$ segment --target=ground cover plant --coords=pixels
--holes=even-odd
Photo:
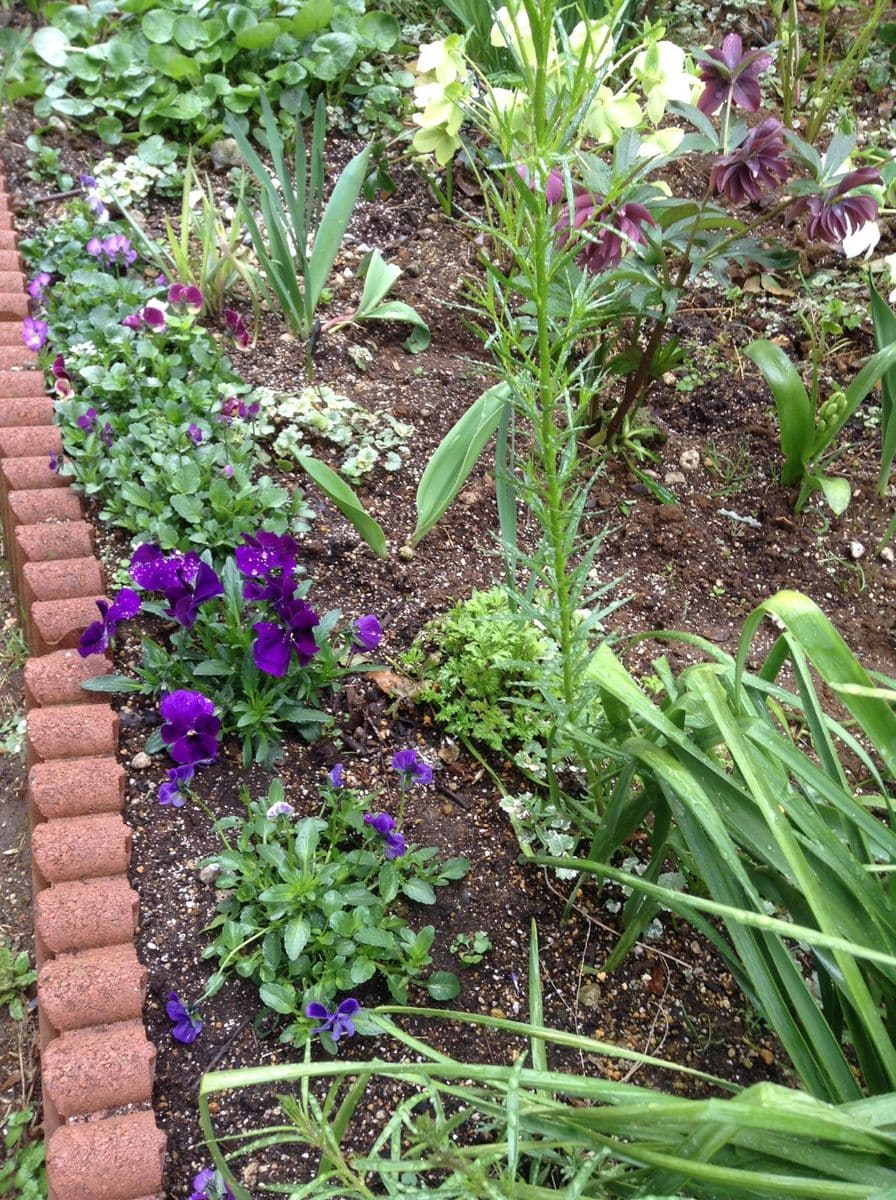
[[[118,690],[144,868],[145,954],[158,954],[147,1017],[160,1054],[164,1118],[177,1140],[170,1195],[443,1196],[884,1195],[892,1188],[892,751],[891,508],[893,315],[886,300],[887,193],[866,92],[854,119],[844,100],[880,22],[879,5],[855,41],[849,19],[772,5],[780,46],[729,8],[688,39],[676,9],[519,2],[472,13],[459,3],[436,15],[393,3],[382,30],[418,20],[413,109],[388,152],[325,136],[343,82],[334,78],[312,116],[311,81],[276,77],[300,21],[350,22],[337,6],[290,5],[199,31],[174,10],[55,9],[32,43],[47,56],[65,33],[65,62],[37,111],[74,97],[101,106],[109,75],[61,85],[89,21],[104,36],[146,39],[148,65],[227,61],[256,75],[211,98],[184,69],[135,154],[159,176],[78,156],[52,130],[42,135],[79,194],[27,242],[34,310],[22,329],[56,392],[66,451],[59,463],[113,527],[103,548],[117,584],[81,643],[84,656],[113,649],[118,665],[96,690]],[[793,314],[805,295],[835,291],[846,270],[853,290],[838,294],[802,323]],[[143,118],[123,107],[99,131],[113,143]],[[222,120],[250,169],[233,192],[233,148],[221,145]],[[662,628],[665,654],[638,635]],[[371,201],[371,175],[395,189]]]

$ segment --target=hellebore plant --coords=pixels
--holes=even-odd
[[[203,954],[219,961],[204,994],[213,995],[231,971],[256,983],[262,1003],[282,1020],[280,1040],[300,1047],[316,1036],[331,1054],[341,1039],[362,1031],[360,1005],[352,996],[360,986],[378,975],[398,1004],[407,1002],[410,987],[423,988],[433,999],[452,999],[460,988],[455,976],[447,972],[429,973],[435,929],[431,924],[415,932],[408,923],[413,905],[433,905],[437,889],[465,876],[471,864],[463,858],[438,863],[434,849],[409,846],[387,813],[374,813],[376,798],[342,786],[329,776],[322,789],[318,816],[296,814],[279,780],[274,781],[265,797],[252,802],[244,792],[245,818],[218,823],[223,848],[207,861],[222,868],[215,885],[222,890],[218,914],[210,925],[215,940]]]

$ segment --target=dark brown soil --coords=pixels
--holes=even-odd
[[[844,519],[835,522],[816,500],[798,517],[776,479],[780,461],[770,397],[742,353],[754,336],[776,336],[790,352],[800,353],[802,336],[791,317],[795,299],[759,292],[731,302],[716,288],[700,285],[676,320],[692,390],[685,395],[672,379],[658,385],[648,404],[663,439],[652,446],[657,459],[641,464],[674,493],[677,504],[660,504],[620,461],[611,465],[594,487],[585,536],[611,528],[596,564],[599,579],[630,599],[610,622],[619,637],[665,627],[696,632],[733,651],[743,619],[754,606],[779,588],[797,588],[817,601],[868,665],[894,675],[892,594],[896,588],[896,567],[873,553],[891,515],[891,501],[876,497],[874,403],[849,425],[841,469],[853,482],[854,499]],[[388,765],[393,751],[414,744],[437,769],[436,785],[413,794],[408,824],[409,839],[473,861],[471,876],[445,890],[432,911],[412,906],[409,920],[436,924],[435,967],[459,969],[447,948],[454,933],[484,929],[495,946],[478,967],[459,970],[464,986],[458,1004],[475,1011],[525,1019],[530,920],[539,925],[546,1022],[713,1072],[738,1083],[787,1077],[771,1042],[706,944],[668,914],[611,978],[601,968],[617,937],[618,896],[585,892],[570,922],[562,923],[563,885],[521,861],[490,776],[447,741],[426,713],[392,701],[369,682],[355,684],[336,705],[349,718],[344,741],[288,745],[280,772],[290,801],[303,814],[317,810],[317,789],[327,767],[340,759],[357,787],[394,787]],[[385,627],[385,660],[404,650],[429,618],[497,577],[494,488],[488,450],[455,505],[410,559],[398,556],[414,525],[414,492],[423,466],[445,432],[492,379],[481,345],[464,323],[462,279],[476,265],[469,241],[431,203],[417,175],[399,166],[395,196],[361,206],[338,270],[356,266],[364,245],[385,247],[404,270],[397,295],[417,308],[433,327],[433,347],[417,359],[400,349],[405,330],[379,327],[333,333],[319,348],[315,378],[373,409],[385,409],[416,427],[412,450],[399,474],[376,472],[360,495],[390,537],[390,559],[376,560],[338,513],[308,492],[318,515],[304,548],[315,600],[352,616],[376,611]],[[148,770],[129,769],[127,821],[135,828],[134,880],[141,893],[140,957],[150,966],[149,1035],[159,1045],[157,1109],[171,1140],[166,1196],[186,1197],[194,1172],[208,1162],[195,1119],[198,1077],[208,1068],[289,1061],[292,1052],[246,1023],[258,1010],[253,989],[233,981],[201,1008],[206,1030],[191,1048],[173,1042],[163,1005],[169,990],[196,999],[210,970],[202,960],[203,930],[215,911],[215,888],[198,880],[199,863],[218,845],[200,808],[162,809],[155,798],[166,764],[158,758]],[[236,363],[248,382],[286,389],[301,385],[301,349],[268,313],[258,346]],[[269,777],[257,767],[245,773],[231,747],[197,778],[203,795],[217,814],[239,813],[242,786],[255,798],[265,794]],[[413,1021],[405,1027],[461,1059],[511,1058],[518,1048],[457,1024]],[[245,1094],[220,1112],[221,1131],[270,1123],[276,1112],[272,1095]],[[309,1163],[280,1152],[245,1176],[248,1184],[304,1177]],[[148,728],[140,705],[124,706],[122,760],[128,765],[145,744]],[[652,1070],[603,1059],[576,1067],[667,1087],[682,1086]],[[33,192],[22,173],[21,126],[11,124],[3,148],[13,186]],[[642,641],[628,651],[628,661],[642,671],[661,648],[679,662],[694,651]],[[842,380],[871,346],[864,326],[832,370]],[[347,352],[352,343],[367,344],[374,356],[366,375],[356,370]],[[386,1093],[364,1110],[367,1128],[375,1129],[391,1099]],[[113,567],[127,550],[122,540],[110,534],[104,548]],[[859,279],[859,268],[831,258],[838,282]],[[350,1056],[391,1055],[389,1046],[355,1044]],[[341,307],[357,285],[341,284],[333,305]],[[358,996],[372,1006],[386,997],[371,987]],[[518,786],[503,763],[493,763],[511,789]],[[44,206],[25,220],[52,218],[53,207]],[[91,147],[70,150],[86,167]]]

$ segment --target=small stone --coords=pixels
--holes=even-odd
[[[686,483],[686,477],[682,472],[676,471],[670,471],[665,474],[664,479],[664,483],[667,485],[678,485]]]
[[[208,884],[212,883],[219,878],[222,873],[222,867],[217,863],[211,863],[202,868],[198,873],[200,881],[204,884]]]
[[[447,816],[451,816],[454,812],[454,805],[449,802],[445,802],[441,807],[441,811],[442,815]]]
[[[690,448],[682,452],[679,459],[679,464],[683,470],[691,472],[698,469],[701,462],[700,451],[694,448]]]
[[[590,983],[585,985],[579,990],[578,997],[579,1004],[587,1008],[597,1008],[601,998],[602,990],[596,983]]]
[[[864,556],[865,552],[865,547],[863,543],[856,540],[850,541],[849,552],[851,557],[856,560]]]
[[[765,1065],[770,1066],[774,1064],[774,1054],[768,1049],[764,1047],[759,1049],[759,1055],[765,1064]]]
[[[490,1010],[490,1014],[493,1018],[500,1019],[505,1019],[505,1015],[504,1010],[499,1007],[495,1007]]]
[[[210,146],[210,153],[214,169],[218,171],[222,171],[238,165],[244,161],[235,138],[220,138]]]
[[[146,752],[140,751],[133,756],[130,764],[133,769],[138,770],[146,770],[152,766],[152,759]]]
[[[411,545],[407,544],[401,547],[400,547],[397,553],[399,558],[404,561],[411,561],[415,556],[415,550]]]
[[[880,551],[880,558],[888,564],[892,564],[896,558],[893,550],[890,546],[885,546]]]

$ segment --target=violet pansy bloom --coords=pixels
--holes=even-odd
[[[206,1168],[198,1173],[193,1180],[193,1192],[188,1200],[235,1200],[232,1191],[224,1181],[219,1171],[212,1168]]]
[[[176,992],[169,992],[166,1006],[166,1012],[173,1025],[171,1032],[172,1037],[183,1044],[190,1044],[195,1041],[204,1026],[194,1009],[183,1004]]]
[[[236,547],[234,552],[237,568],[246,579],[243,589],[244,598],[251,600],[269,600],[279,603],[291,599],[296,585],[293,576],[300,548],[296,539],[287,534],[282,535],[260,530],[256,535],[242,534],[243,545]]]
[[[355,1027],[351,1018],[360,1010],[361,1006],[355,998],[348,998],[340,1003],[332,1013],[321,1003],[314,1001],[308,1003],[305,1008],[305,1014],[308,1018],[324,1022],[311,1031],[312,1035],[325,1032],[329,1033],[335,1043],[342,1037],[352,1037],[355,1033]]]
[[[143,543],[133,554],[130,565],[130,576],[143,590],[163,592],[168,605],[167,614],[188,630],[192,627],[198,615],[199,606],[209,600],[223,594],[223,586],[220,579],[211,567],[201,561],[196,553],[164,555],[158,546],[152,543]]]
[[[354,649],[373,651],[379,646],[383,636],[383,629],[375,613],[360,616],[355,623],[355,634],[353,644]]]
[[[281,603],[277,609],[283,623],[259,622],[252,626],[256,636],[252,649],[253,660],[257,668],[264,673],[276,677],[283,677],[287,672],[294,652],[301,666],[306,666],[319,651],[313,632],[314,627],[320,623],[319,615],[303,600],[295,599]]]
[[[190,423],[187,430],[187,433],[191,440],[197,445],[201,443],[203,439],[203,431],[194,423]]]
[[[251,335],[241,315],[233,309],[223,309],[223,317],[225,326],[241,349],[247,349],[251,342]]]
[[[140,312],[136,312],[124,317],[121,322],[122,326],[132,329],[138,329],[142,327],[143,323],[143,318]]]
[[[29,316],[23,319],[22,326],[22,340],[27,348],[36,352],[43,348],[47,340],[48,334],[48,326],[46,322]]]
[[[295,813],[295,808],[285,800],[281,800],[271,805],[266,811],[266,816],[268,820],[273,820],[281,816],[292,817]]]
[[[743,51],[742,38],[736,34],[729,34],[723,39],[722,48],[709,48],[703,53],[700,78],[706,85],[697,103],[697,108],[708,117],[728,103],[752,113],[757,112],[762,101],[758,78],[772,63],[772,54],[762,50]]]
[[[26,289],[29,296],[38,303],[43,302],[46,288],[51,282],[52,278],[50,274],[42,271],[33,277],[29,282]]]
[[[130,576],[138,586],[148,591],[163,591],[174,583],[177,577],[177,566],[182,556],[166,556],[159,546],[153,543],[143,543],[133,553],[129,569]]]
[[[166,306],[160,301],[154,300],[150,300],[141,312],[141,316],[144,323],[155,331],[163,331],[166,327],[167,323]]]
[[[722,194],[734,205],[760,201],[764,193],[771,191],[787,178],[790,172],[781,122],[774,118],[768,118],[751,130],[738,148],[716,160],[710,173],[710,185],[715,192]]]
[[[165,696],[160,705],[160,712],[162,717],[161,736],[172,759],[179,765],[196,765],[213,761],[218,755],[218,737],[222,723],[214,714],[214,703],[199,692],[180,689]]]
[[[247,405],[244,401],[239,401],[237,408],[238,413],[241,419],[245,421],[253,421],[260,411],[260,403],[255,401]]]
[[[337,789],[343,787],[345,783],[344,766],[342,763],[336,763],[327,774],[327,777],[331,786]]]
[[[118,625],[121,621],[133,618],[140,610],[141,603],[139,595],[130,588],[125,587],[120,590],[116,599],[111,605],[105,600],[97,600],[96,604],[100,614],[100,620],[91,623],[82,633],[78,648],[79,656],[85,657],[106,651],[115,635]]]
[[[136,261],[137,254],[128,238],[122,234],[113,234],[103,239],[93,236],[86,244],[85,249],[88,255],[96,258],[105,266],[119,265],[130,266]]]
[[[385,859],[392,859],[404,856],[407,852],[407,843],[403,835],[396,831],[396,821],[392,816],[386,813],[366,813],[363,819],[365,823],[375,830],[383,839],[385,846]]]
[[[424,786],[430,783],[433,777],[432,768],[420,757],[414,749],[410,748],[398,752],[393,756],[391,765],[401,776],[401,783],[404,788],[416,784]]]
[[[166,782],[160,785],[158,792],[158,800],[161,805],[170,805],[177,808],[185,806],[186,798],[181,790],[189,785],[195,773],[195,765],[188,763],[168,770]]]
[[[204,304],[204,297],[199,288],[192,285],[186,285],[179,283],[173,283],[168,290],[167,297],[169,304],[183,306],[190,312],[196,314],[200,312]]]
[[[90,407],[82,415],[77,418],[76,423],[79,428],[89,433],[94,431],[97,423],[97,413],[95,408]]]

